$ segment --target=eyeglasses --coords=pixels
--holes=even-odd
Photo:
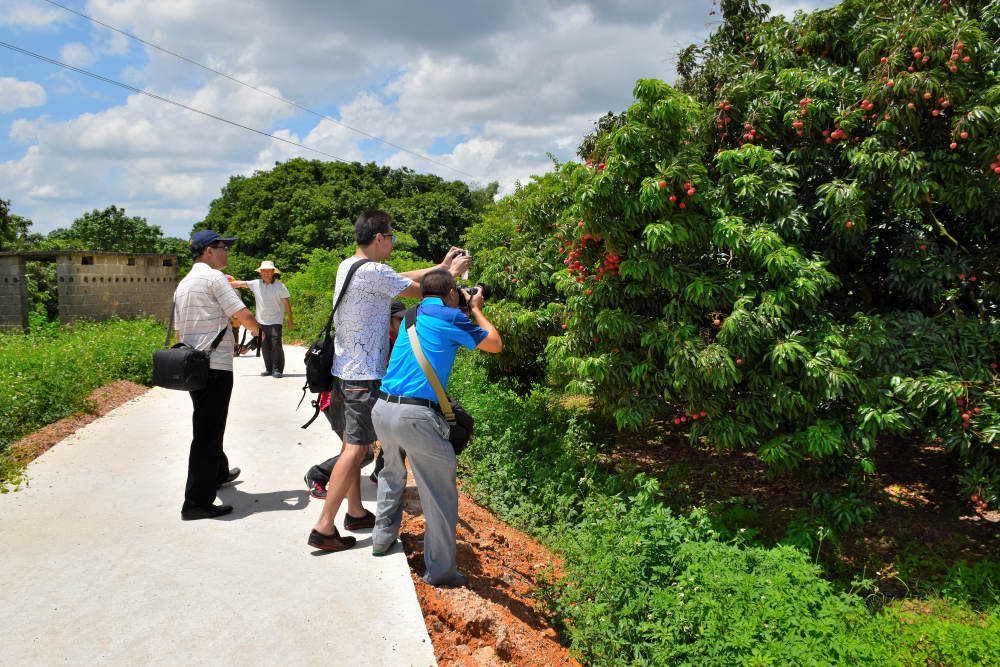
[[[220,245],[216,245],[210,246],[208,247],[218,250],[225,250],[228,254],[228,248],[229,247],[224,244]]]
[[[388,235],[382,234],[383,238],[387,238],[391,240],[390,241],[391,245],[395,246],[398,237],[396,234],[392,234],[391,237]]]

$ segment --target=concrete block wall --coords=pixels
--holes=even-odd
[[[57,274],[60,323],[64,325],[82,319],[99,321],[115,316],[126,318],[148,315],[163,320],[168,319],[171,311],[173,294],[179,280],[179,270],[176,258],[117,255],[90,255],[78,254],[57,255]]]
[[[0,332],[6,332],[27,329],[30,306],[26,273],[26,261],[23,257],[15,256],[0,256]]]

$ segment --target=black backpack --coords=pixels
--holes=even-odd
[[[333,385],[333,379],[332,370],[334,355],[333,322],[334,314],[339,306],[357,269],[372,260],[363,259],[351,266],[347,274],[341,291],[336,300],[325,327],[319,333],[319,339],[310,345],[305,358],[306,380],[303,390],[303,395],[298,404],[297,409],[304,399],[307,391],[316,394],[332,391]],[[308,428],[319,415],[319,400],[312,400],[312,405],[315,411],[311,419],[300,428]]]

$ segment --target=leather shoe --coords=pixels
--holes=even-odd
[[[270,376],[272,375],[272,371],[270,370],[266,370],[262,372],[259,374],[262,376]]]
[[[182,510],[181,518],[186,521],[220,517],[228,514],[233,511],[233,506],[229,505],[219,505],[206,508],[195,508],[187,510]]]
[[[342,537],[336,527],[333,535],[325,535],[315,530],[312,530],[308,539],[308,544],[314,548],[331,551],[342,551],[353,547],[356,543],[356,538],[352,536]]]
[[[238,468],[229,469],[229,473],[226,480],[220,483],[217,488],[221,488],[225,484],[230,483],[236,480],[239,476],[242,471]]]

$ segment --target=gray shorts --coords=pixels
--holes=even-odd
[[[382,380],[345,380],[335,376],[331,394],[331,401],[326,413],[335,433],[339,435],[346,433],[345,444],[356,445],[367,447],[374,444],[377,438],[372,420],[372,410],[377,400]]]

